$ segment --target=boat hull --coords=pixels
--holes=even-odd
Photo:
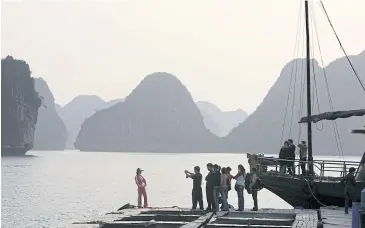
[[[292,206],[296,208],[313,209],[318,209],[322,206],[336,206],[343,207],[345,202],[344,193],[344,186],[337,180],[327,180],[323,181],[317,180],[310,181],[299,177],[292,177],[288,175],[283,176],[273,175],[268,173],[259,175],[264,188],[265,188],[278,196]],[[359,201],[361,191],[365,186],[365,182],[357,182],[355,189],[356,194],[355,196],[357,201]]]

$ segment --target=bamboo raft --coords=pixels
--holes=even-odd
[[[127,228],[131,227],[138,228],[152,227],[157,228],[196,228],[205,227],[209,228],[221,227],[228,228],[232,227],[261,228],[315,228],[322,227],[327,228],[332,227],[351,228],[351,212],[347,215],[344,214],[343,208],[322,208],[319,210],[297,209],[261,209],[258,211],[248,211],[240,212],[231,210],[230,212],[220,211],[216,213],[197,210],[184,209],[179,207],[161,208],[155,208],[128,208],[109,213],[102,217],[93,221],[75,222],[73,225],[74,228]]]

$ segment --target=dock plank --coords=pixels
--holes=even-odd
[[[317,211],[313,210],[308,210],[302,209],[300,210],[294,210],[296,211],[296,215],[292,228],[317,228],[318,222],[318,216]]]
[[[196,228],[198,227],[203,223],[209,219],[213,212],[210,212],[206,214],[199,217],[198,219],[183,226],[180,228]]]
[[[352,211],[353,210],[349,209],[349,214],[345,214],[344,212],[344,208],[338,207],[324,207],[322,208],[321,209],[321,214],[324,227],[325,228],[351,228],[352,224]]]
[[[206,222],[206,227],[253,227],[282,228],[317,228],[318,220],[317,210],[293,209],[261,209],[257,211],[220,211],[215,214],[209,212],[186,210],[179,208],[165,208],[126,209],[105,215],[102,219],[97,218],[90,222],[81,222],[75,223],[75,228],[93,228],[98,225],[105,228],[122,228],[133,227],[137,228],[152,227],[167,227],[197,228]],[[325,212],[322,217],[329,217]],[[339,227],[348,228],[345,225]],[[333,221],[332,217],[327,219]]]

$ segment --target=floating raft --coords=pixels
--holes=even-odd
[[[223,227],[224,228],[236,227],[257,228],[315,228],[322,227],[326,228],[333,227],[350,228],[351,222],[351,213],[345,216],[343,208],[322,208],[319,210],[295,209],[261,209],[258,211],[243,211],[245,212],[231,211],[228,212],[220,211],[216,213],[197,210],[184,209],[176,207],[165,208],[137,208],[125,209],[110,213],[101,218],[92,221],[84,222],[78,222],[74,223],[74,228],[128,228],[132,227],[139,228],[151,227],[158,228],[198,228],[202,227],[213,228]]]

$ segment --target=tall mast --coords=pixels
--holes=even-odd
[[[305,13],[306,33],[306,62],[307,82],[307,116],[310,117],[311,115],[311,91],[310,72],[310,40],[309,27],[309,23],[308,16],[309,18],[308,5],[308,0],[305,0]],[[308,121],[308,136],[307,134],[308,140],[308,155],[309,173],[313,175],[313,168],[312,141],[312,130],[311,121]]]

